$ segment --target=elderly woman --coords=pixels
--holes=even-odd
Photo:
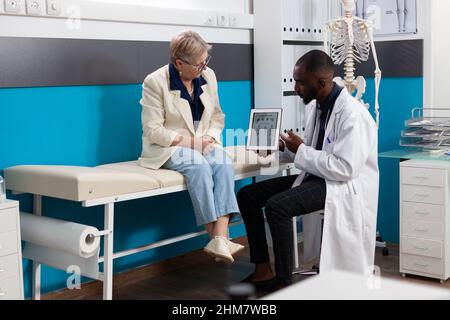
[[[224,127],[224,115],[219,104],[217,80],[214,71],[207,67],[210,58],[209,53],[211,47],[194,31],[186,31],[175,37],[170,43],[170,64],[162,67],[145,78],[141,102],[142,108],[143,146],[140,164],[145,167],[153,169],[163,168],[177,171],[184,175],[186,183],[193,205],[197,224],[204,225],[211,239],[204,250],[218,259],[233,262],[233,255],[244,247],[228,240],[228,226],[231,215],[239,212],[234,189],[234,171],[232,162],[220,145],[221,134]]]

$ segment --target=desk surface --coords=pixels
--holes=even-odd
[[[404,159],[413,160],[425,160],[450,161],[450,156],[445,155],[443,151],[439,153],[420,152],[420,151],[408,149],[402,148],[404,149],[397,149],[385,152],[379,153],[379,157],[382,158]]]
[[[379,278],[336,271],[321,275],[311,277],[268,296],[264,297],[264,300],[450,300],[450,290],[447,288],[442,288],[412,283],[407,280],[396,280],[384,278]]]
[[[13,200],[7,199],[5,200],[7,201],[1,202],[0,203],[0,210],[16,207],[18,204],[18,202]]]

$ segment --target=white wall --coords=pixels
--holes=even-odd
[[[199,10],[203,10],[220,11],[227,12],[250,13],[250,2],[253,0],[89,0],[95,2],[124,3],[132,4],[130,3],[149,5],[154,7],[169,8],[178,9]]]
[[[39,37],[122,40],[155,41],[169,41],[175,35],[184,30],[189,29],[197,31],[209,42],[232,43],[239,43],[252,44],[253,15],[249,13],[251,9],[250,0],[230,0],[224,1],[212,0],[60,0],[61,12],[59,16],[48,16],[45,9],[40,16],[29,15],[25,9],[24,0],[17,0],[22,2],[21,10],[15,14],[6,13],[0,0],[0,36],[19,37]],[[225,23],[219,24],[219,17],[224,17]]]
[[[450,54],[450,43],[449,39],[450,31],[450,25],[449,21],[450,13],[450,1],[446,0],[421,0],[429,2],[429,12],[423,12],[428,19],[427,23],[428,27],[426,31],[425,42],[425,53],[424,88],[425,99],[424,106],[436,108],[446,108],[450,109],[450,87],[449,83],[450,71],[450,64],[449,60]]]

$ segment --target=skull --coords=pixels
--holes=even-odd
[[[345,12],[351,11],[352,13],[356,8],[356,1],[358,0],[341,0]]]

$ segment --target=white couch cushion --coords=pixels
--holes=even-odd
[[[5,178],[7,189],[19,192],[28,193],[76,201],[82,201],[95,199],[105,197],[156,189],[160,187],[159,182],[150,177],[145,175],[98,168],[72,166],[38,165],[25,165],[8,168],[4,170]]]
[[[4,170],[7,189],[18,192],[35,194],[76,201],[85,201],[104,197],[121,195],[157,189],[184,185],[185,181],[183,175],[175,171],[163,169],[155,170],[145,168],[139,165],[138,160],[125,162],[108,164],[95,167],[45,165],[25,165],[8,168]],[[270,159],[258,157],[255,153],[246,151],[244,146],[224,148],[233,161],[236,175],[254,172],[270,164]]]
[[[128,161],[130,162],[125,162],[108,164],[96,167],[111,170],[115,170],[119,172],[132,173],[143,175],[153,179],[157,181],[160,188],[178,186],[183,185],[185,182],[183,175],[175,171],[165,169],[161,169],[155,170],[143,167],[139,165],[139,161]]]

